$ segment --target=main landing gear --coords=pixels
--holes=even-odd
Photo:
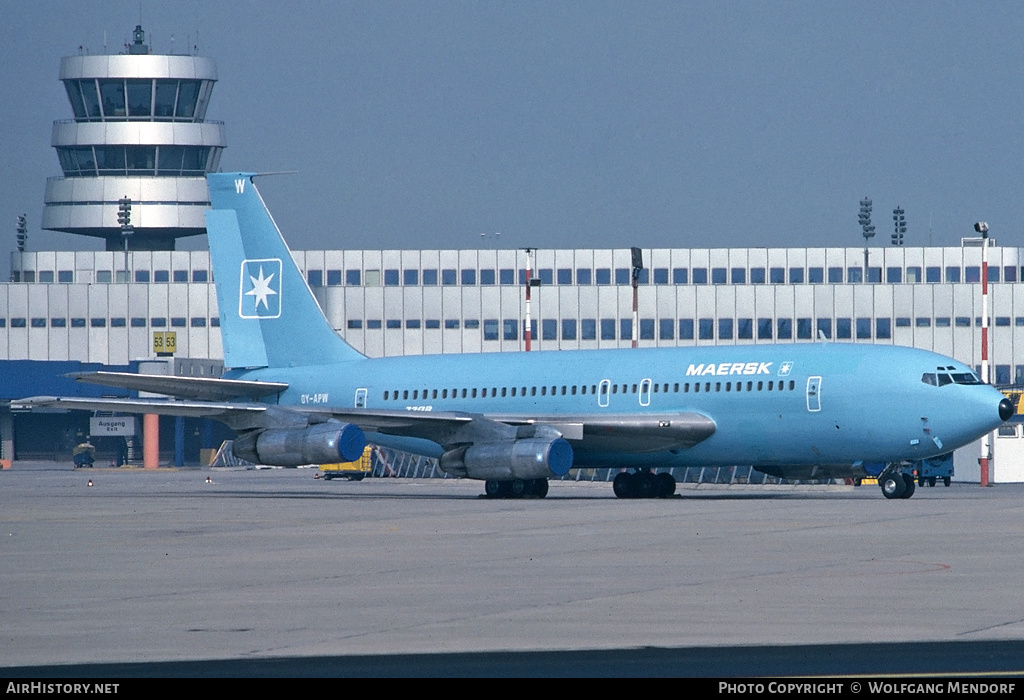
[[[509,481],[485,480],[485,497],[490,498],[512,499],[519,498],[543,498],[547,495],[549,486],[546,477],[536,479],[516,479]]]
[[[623,472],[618,473],[613,481],[613,491],[618,498],[670,498],[676,491],[676,481],[672,475],[665,472],[654,474],[648,469],[637,469],[635,473]]]
[[[916,485],[915,479],[912,475],[893,468],[888,468],[882,472],[878,479],[878,483],[884,496],[889,499],[908,499],[914,494]]]

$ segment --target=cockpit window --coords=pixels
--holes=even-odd
[[[929,385],[942,387],[953,383],[967,385],[976,385],[982,383],[975,374],[970,372],[962,373],[947,373],[945,370],[938,373],[924,373],[921,378],[922,382]]]

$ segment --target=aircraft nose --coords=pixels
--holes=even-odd
[[[1015,408],[1012,402],[1007,398],[1003,398],[999,404],[999,415],[1002,421],[1007,421],[1015,414]]]

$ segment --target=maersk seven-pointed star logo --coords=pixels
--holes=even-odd
[[[282,263],[280,259],[248,259],[243,261],[241,266],[239,302],[239,317],[244,318],[278,318],[281,314],[281,283]]]

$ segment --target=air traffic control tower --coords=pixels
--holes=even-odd
[[[120,199],[131,199],[130,222],[134,231],[126,237],[131,250],[174,250],[176,238],[205,234],[205,209],[210,207],[205,174],[216,170],[226,142],[223,123],[204,120],[217,74],[213,60],[191,55],[152,55],[141,26],[136,26],[131,43],[122,54],[69,56],[62,59],[60,73],[75,119],[54,122],[52,143],[58,155],[64,176],[48,179],[41,228],[106,239],[106,250],[123,250],[124,240],[118,218]]]

